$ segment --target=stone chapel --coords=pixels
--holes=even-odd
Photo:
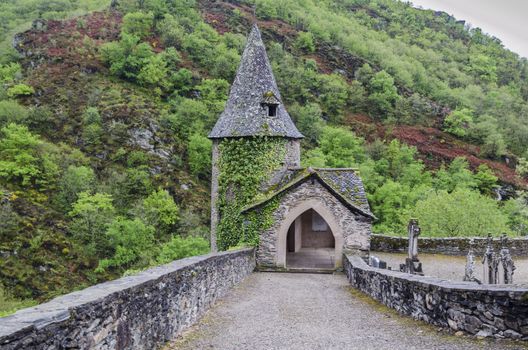
[[[355,169],[338,169],[304,168],[300,166],[300,142],[303,137],[292,121],[282,101],[258,27],[254,25],[249,36],[224,112],[220,116],[209,137],[213,142],[212,177],[211,246],[213,251],[217,251],[217,239],[224,219],[238,222],[240,226],[226,226],[242,237],[251,229],[256,230],[256,254],[257,264],[260,269],[274,269],[285,270],[306,269],[331,270],[341,267],[343,252],[364,255],[368,255],[372,222],[375,218],[370,209],[361,179]],[[224,173],[228,167],[225,152],[237,153],[237,141],[251,140],[258,142],[268,142],[272,140],[281,148],[268,156],[271,165],[259,166],[265,168],[255,196],[249,202],[239,203],[245,197],[237,194],[238,187],[232,175]],[[240,162],[258,162],[256,155]],[[220,249],[228,249],[224,242]],[[223,187],[222,182],[231,184]]]

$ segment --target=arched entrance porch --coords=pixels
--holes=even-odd
[[[287,236],[286,266],[289,268],[300,268],[331,269],[335,267],[335,240],[330,228],[324,219],[313,209],[309,209],[296,218],[294,222],[290,225]]]
[[[308,200],[297,205],[290,210],[287,215],[279,230],[278,241],[277,259],[278,265],[290,269],[334,269],[342,266],[343,235],[340,227],[331,211],[321,202],[317,200]]]

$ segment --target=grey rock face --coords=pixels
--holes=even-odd
[[[237,284],[255,269],[254,253],[252,249],[239,250],[184,259],[148,270],[138,274],[98,285],[59,297],[47,303],[19,311],[11,316],[0,319],[0,346],[1,350],[82,349],[140,349],[151,350],[172,339],[195,322],[213,304],[216,299],[226,294],[233,285]]]
[[[458,331],[462,331],[482,337],[493,336],[500,338],[504,337],[513,339],[528,338],[528,327],[524,326],[528,321],[528,289],[521,287],[509,287],[493,285],[479,285],[468,282],[452,282],[430,277],[412,275],[395,271],[382,270],[370,267],[360,258],[356,256],[345,256],[343,263],[345,273],[350,281],[351,285],[399,312],[438,326],[447,327]]]
[[[137,128],[129,131],[131,139],[130,141],[132,145],[136,145],[142,149],[148,151],[153,151],[155,146],[151,143],[154,143],[154,133],[147,129]]]
[[[230,95],[224,110],[209,136],[211,138],[241,137],[252,136],[278,136],[296,139],[303,138],[302,134],[297,130],[283,104],[266,52],[259,29],[254,25],[250,34],[234,81],[231,88]],[[269,116],[268,109],[270,104],[276,106],[275,116]]]

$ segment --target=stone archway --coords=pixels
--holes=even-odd
[[[310,199],[299,203],[286,212],[285,217],[279,229],[277,237],[277,266],[282,267],[286,267],[287,243],[288,232],[293,223],[304,213],[311,209],[313,210],[322,217],[329,227],[334,237],[334,247],[335,268],[338,268],[342,266],[342,258],[343,244],[344,242],[342,229],[337,220],[328,207],[322,201],[315,199]]]

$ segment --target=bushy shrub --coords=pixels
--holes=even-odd
[[[57,200],[60,205],[65,211],[69,211],[73,203],[77,202],[78,196],[81,192],[91,193],[95,189],[96,179],[93,169],[85,166],[76,166],[70,165],[64,173],[59,186],[60,189]]]
[[[210,173],[211,165],[211,159],[212,141],[206,137],[199,134],[192,134],[189,139],[188,146],[188,157],[190,169],[192,173],[196,176],[204,176]]]
[[[29,114],[27,109],[13,100],[5,100],[0,102],[0,128],[5,126],[11,123],[22,124],[26,124]]]
[[[159,263],[163,264],[168,263],[175,260],[180,259],[187,257],[205,254],[209,252],[209,242],[204,239],[205,238],[191,236],[184,238],[180,236],[174,236],[171,241],[165,244],[161,247],[161,251],[157,259]]]
[[[113,220],[115,213],[115,209],[112,202],[112,196],[104,193],[97,193],[92,195],[88,192],[82,192],[78,194],[78,200],[73,204],[72,209],[68,214],[72,219],[70,226],[70,232],[74,240],[78,242],[90,255],[97,257],[103,256],[108,252],[109,244],[107,237],[105,234],[107,226]]]
[[[154,17],[153,13],[136,12],[132,12],[127,14],[123,17],[122,32],[139,37],[141,40],[149,36],[154,23]]]
[[[154,227],[145,224],[138,218],[131,220],[123,218],[118,218],[110,224],[106,233],[106,237],[110,248],[113,252],[112,257],[100,260],[96,271],[101,272],[110,267],[126,269],[132,267],[144,267],[148,266],[152,257],[156,253],[153,251],[154,245]]]
[[[298,49],[311,53],[315,51],[315,47],[313,34],[309,32],[299,32],[297,37],[295,41],[295,45]]]
[[[426,236],[448,236],[452,237],[461,236],[484,236],[488,233],[498,235],[504,232],[510,232],[508,225],[508,217],[499,209],[497,201],[491,198],[482,195],[475,191],[460,188],[450,193],[443,191],[432,191],[425,199],[418,201],[412,215],[419,219],[423,234]]]

